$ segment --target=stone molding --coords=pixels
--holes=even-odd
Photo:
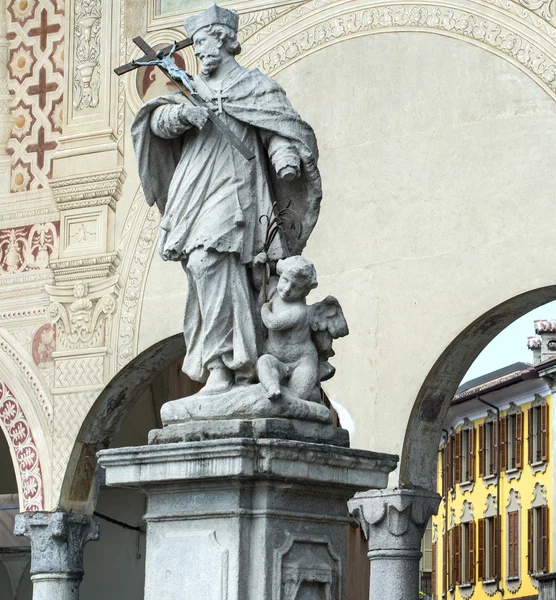
[[[45,503],[43,478],[39,453],[36,445],[31,426],[27,419],[24,411],[13,393],[4,382],[0,381],[0,426],[4,433],[10,449],[19,490],[20,503],[25,511],[37,511],[44,510]]]
[[[112,374],[117,373],[137,355],[139,319],[144,289],[150,264],[155,251],[160,219],[159,211],[155,206],[149,207],[146,202],[141,188],[139,188],[134,198],[130,208],[123,228],[118,250],[122,257],[121,274],[123,282],[121,298],[121,306],[119,316],[114,328],[114,343],[117,349],[112,358],[111,369]]]
[[[343,40],[386,31],[426,31],[461,39],[486,49],[508,60],[530,76],[554,98],[556,98],[556,63],[554,47],[556,29],[528,9],[513,3],[500,0],[484,3],[459,0],[448,5],[443,3],[395,4],[365,0],[337,3],[330,0],[313,0],[280,17],[248,39],[244,45],[243,64],[256,67],[270,75],[274,75],[290,64],[310,53]]]
[[[90,541],[95,541],[99,539],[100,527],[97,518],[78,514],[57,512],[53,513],[38,512],[33,514],[17,514],[14,532],[19,536],[25,536],[31,540],[31,576],[44,574],[65,575],[69,578],[81,579],[83,575],[83,552],[85,544]]]
[[[332,454],[328,445],[292,441],[234,439],[146,446],[99,451],[98,463],[108,470],[106,481],[108,485],[123,485],[134,483],[141,486],[156,478],[158,482],[182,480],[200,480],[227,477],[295,478],[299,475],[297,466],[300,460],[312,466],[311,482],[324,485],[341,480],[344,486],[357,488],[366,485],[379,488],[387,485],[388,475],[397,465],[397,456],[346,448],[334,447]],[[129,470],[130,462],[139,466]]]
[[[394,490],[372,490],[358,493],[348,503],[348,509],[360,526],[365,537],[369,542],[369,557],[390,556],[401,552],[409,557],[414,555],[420,558],[421,554],[421,539],[430,517],[437,513],[441,498],[439,494],[433,492],[399,489]]]
[[[51,188],[57,204],[60,210],[71,210],[77,208],[86,208],[107,205],[114,211],[116,204],[122,195],[122,187],[127,175],[121,167],[103,172],[79,177],[73,177],[59,178],[51,182]]]

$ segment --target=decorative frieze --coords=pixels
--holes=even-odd
[[[58,252],[59,222],[54,223],[44,223],[0,230],[0,275],[7,274],[11,275],[32,270],[44,270],[48,268],[52,258],[57,258]]]
[[[33,511],[44,510],[44,493],[41,466],[38,452],[30,425],[20,405],[12,392],[4,383],[0,381],[0,424],[16,458],[17,475],[21,488],[21,499],[24,511]]]

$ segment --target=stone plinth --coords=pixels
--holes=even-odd
[[[140,488],[147,496],[147,546],[145,600],[174,600],[178,597],[207,600],[294,600],[300,598],[326,598],[332,600],[345,600],[346,539],[348,518],[346,502],[358,490],[386,487],[389,472],[395,468],[397,457],[329,445],[288,440],[235,438],[107,450],[99,453],[99,462],[106,470],[106,483],[111,486]]]

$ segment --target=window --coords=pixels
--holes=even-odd
[[[461,531],[459,525],[457,525],[450,530],[450,544],[451,548],[450,557],[450,574],[449,585],[450,589],[454,589],[456,585],[458,585],[461,579],[461,552],[460,554],[461,546],[460,535]]]
[[[528,514],[528,567],[529,573],[539,573],[548,571],[548,535],[550,524],[548,520],[548,506],[540,506],[529,509]]]
[[[529,428],[529,464],[532,465],[540,462],[544,462],[548,460],[548,407],[546,403],[540,403],[531,407],[528,412]]]
[[[493,516],[478,520],[478,558],[479,578],[486,581],[499,579],[499,541],[500,537],[499,524],[499,516]]]
[[[461,550],[460,554],[461,558],[461,571],[460,584],[475,584],[475,526],[474,522],[461,523],[461,531],[460,535],[461,541]]]
[[[446,441],[444,447],[442,454],[443,458],[442,488],[442,493],[445,498],[448,492],[453,488],[454,475],[453,470],[453,456],[455,441],[453,436],[449,436]]]
[[[474,430],[472,424],[471,426],[462,428],[460,434],[460,441],[459,445],[460,451],[460,474],[459,483],[468,483],[474,481]]]
[[[523,442],[523,414],[520,412],[516,412],[503,417],[500,421],[500,454],[501,470],[505,471],[509,471],[522,468]]]
[[[498,447],[497,424],[495,420],[490,420],[478,426],[479,444],[479,476],[486,477],[496,475],[497,471],[497,458]]]

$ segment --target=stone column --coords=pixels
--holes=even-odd
[[[548,573],[541,575],[537,575],[536,578],[539,584],[539,594],[538,596],[539,600],[556,600],[556,573]]]
[[[29,513],[16,515],[15,534],[27,536],[31,542],[31,579],[33,583],[33,600],[79,600],[79,586],[83,577],[83,553],[85,544],[89,541],[96,541],[99,537],[99,523],[95,518],[77,514],[57,512],[58,513]]]
[[[422,556],[421,541],[430,517],[437,512],[441,497],[437,493],[411,490],[397,489],[395,490],[373,490],[357,493],[348,503],[348,508],[360,525],[369,544],[370,576],[370,598],[385,600],[398,600],[417,599],[419,595],[419,562]]]

